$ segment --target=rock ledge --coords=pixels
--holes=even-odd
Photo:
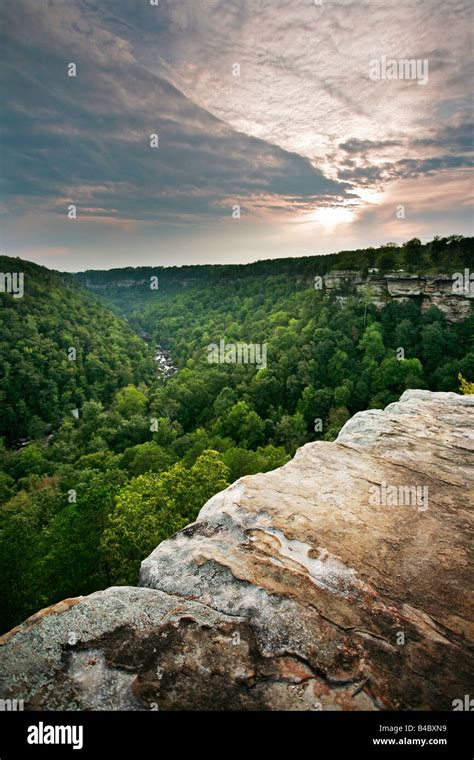
[[[139,588],[115,587],[84,597],[67,600],[40,612],[0,639],[0,692],[3,699],[24,699],[27,709],[156,709],[373,710],[394,709],[451,710],[454,699],[463,699],[473,681],[472,567],[469,554],[472,544],[474,397],[416,390],[405,392],[400,401],[384,409],[358,413],[344,426],[336,442],[306,444],[286,466],[269,473],[244,477],[205,504],[195,522],[159,546],[142,564]]]

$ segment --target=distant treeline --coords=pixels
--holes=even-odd
[[[258,276],[286,275],[307,278],[325,274],[332,270],[350,270],[363,273],[370,268],[377,268],[382,273],[402,269],[411,273],[451,273],[462,267],[474,267],[474,238],[453,235],[445,238],[436,237],[431,241],[423,245],[418,238],[414,238],[399,246],[395,243],[388,243],[378,248],[359,249],[324,255],[262,260],[247,264],[217,265],[188,265],[177,267],[131,267],[111,269],[106,271],[87,270],[76,274],[80,282],[91,287],[104,287],[128,280],[147,280],[153,276],[159,276],[160,286],[186,285],[191,282],[251,278]]]

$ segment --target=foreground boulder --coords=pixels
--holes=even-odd
[[[0,697],[23,700],[28,709],[133,709],[138,710],[217,709],[316,710],[453,709],[453,700],[463,700],[473,682],[472,566],[469,555],[472,545],[474,397],[408,390],[397,404],[357,414],[344,427],[335,443],[318,442],[305,445],[286,466],[266,474],[245,477],[212,499],[202,509],[196,522],[163,543],[142,563],[139,588],[117,587],[62,602],[43,610],[0,639]]]

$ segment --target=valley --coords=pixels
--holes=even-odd
[[[266,472],[285,465],[300,447],[311,441],[334,441],[345,422],[360,410],[381,409],[398,400],[406,389],[459,392],[462,377],[466,388],[474,376],[474,336],[471,293],[451,294],[449,275],[473,267],[472,240],[454,236],[443,241],[322,256],[259,262],[247,265],[144,268],[65,275],[22,261],[25,287],[22,299],[9,292],[0,293],[2,376],[0,380],[0,463],[0,564],[5,582],[1,591],[2,627],[6,630],[42,606],[114,584],[136,584],[140,563],[158,544],[193,520],[206,500],[242,476]],[[9,273],[19,261],[1,257],[0,268]],[[413,245],[420,263],[426,271],[411,271]],[[454,299],[466,305],[456,314],[445,305]],[[147,285],[152,277],[160,279],[158,291]],[[321,277],[325,287],[314,289],[315,277]],[[208,361],[214,344],[217,361]]]

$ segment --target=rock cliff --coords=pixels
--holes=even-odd
[[[323,279],[326,292],[333,294],[344,305],[350,296],[363,296],[369,299],[380,309],[392,300],[403,302],[415,298],[420,304],[422,311],[428,310],[431,306],[435,306],[443,312],[448,322],[457,322],[462,321],[470,316],[474,302],[474,283],[468,280],[468,273],[461,288],[454,275],[411,275],[406,273],[362,276],[351,270],[330,271]],[[457,274],[464,277],[462,273]]]
[[[0,640],[0,696],[24,701],[28,709],[262,709],[317,710],[452,709],[453,699],[463,699],[473,681],[472,567],[469,555],[472,538],[474,418],[474,397],[408,390],[399,401],[383,410],[360,412],[345,425],[335,443],[318,442],[305,445],[287,465],[270,473],[244,477],[203,506],[197,521],[157,547],[142,564],[139,587],[117,587],[62,602],[38,613]]]

